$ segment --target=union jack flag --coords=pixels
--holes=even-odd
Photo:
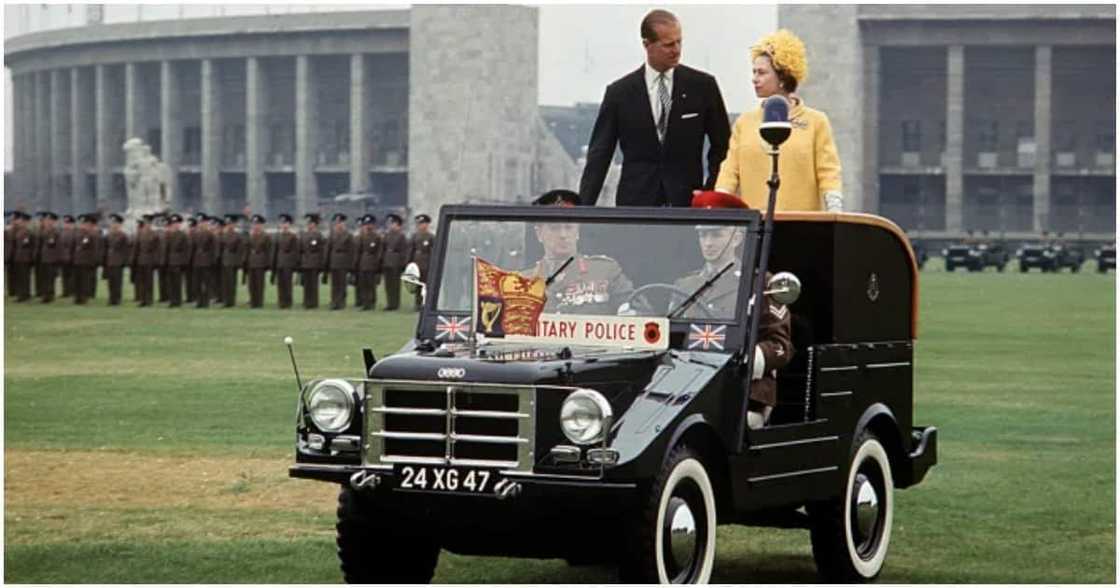
[[[688,349],[693,349],[700,348],[704,350],[711,348],[723,350],[724,348],[726,325],[715,326],[707,324],[703,325],[691,324],[690,328]]]
[[[467,341],[470,329],[471,317],[467,316],[462,318],[454,317],[437,316],[438,321],[435,327],[436,331],[435,340],[460,341]]]

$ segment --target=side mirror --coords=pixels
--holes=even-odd
[[[767,285],[767,290],[763,293],[770,296],[777,302],[784,305],[790,305],[797,301],[801,292],[801,285],[800,281],[793,273],[787,272],[779,272],[771,277]]]
[[[405,268],[401,275],[401,280],[405,285],[406,290],[411,294],[415,294],[419,290],[423,292],[426,290],[425,284],[420,279],[420,271],[419,266],[414,262],[410,262]]]

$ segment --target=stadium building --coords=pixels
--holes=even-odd
[[[214,213],[240,212],[246,207],[263,213],[330,211],[332,197],[346,193],[373,194],[380,204],[433,213],[446,202],[523,200],[547,188],[578,183],[576,164],[541,120],[537,102],[538,15],[536,8],[511,6],[417,6],[410,9],[312,12],[229,16],[106,19],[107,12],[123,7],[95,4],[5,7],[47,14],[42,24],[23,19],[24,34],[6,35],[5,64],[10,74],[14,125],[13,176],[5,207],[49,208],[62,212],[124,209],[126,201],[122,144],[130,137],[142,138],[170,168],[173,208]],[[132,6],[138,13],[167,7]]]

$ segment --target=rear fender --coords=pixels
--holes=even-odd
[[[854,430],[853,442],[864,430],[869,430],[876,435],[887,451],[891,464],[894,476],[904,476],[910,469],[907,460],[909,447],[903,444],[903,437],[900,432],[898,422],[892,411],[885,405],[881,403],[875,403],[868,407],[860,417]]]

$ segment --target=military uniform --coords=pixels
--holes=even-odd
[[[250,233],[248,240],[248,253],[245,270],[248,276],[248,282],[251,308],[261,308],[263,305],[265,273],[272,266],[273,258],[273,252],[272,237],[263,231],[256,233]]]
[[[213,277],[213,270],[220,254],[219,247],[216,236],[206,228],[199,228],[192,240],[192,246],[191,266],[197,282],[195,295],[197,308],[208,308],[212,297],[212,291],[216,286]]]
[[[77,230],[73,259],[75,277],[74,296],[76,304],[84,304],[96,295],[96,271],[102,255],[101,235],[99,229],[92,227],[83,227]]]
[[[10,247],[11,255],[11,277],[13,289],[12,293],[16,298],[17,303],[29,300],[31,296],[31,272],[36,258],[38,246],[36,235],[27,226],[21,226],[17,228],[13,228]]]
[[[196,301],[198,286],[198,274],[194,273],[193,263],[189,262],[183,268],[183,278],[185,285],[185,299],[188,303]],[[192,253],[194,240],[199,231],[196,219],[192,218],[188,220],[188,228],[185,233],[187,240],[191,245]]]
[[[633,285],[618,263],[610,257],[598,255],[588,256],[577,254],[574,259],[556,278],[546,291],[548,300],[543,311],[549,313],[614,315],[633,290]],[[543,259],[521,273],[530,276],[548,278],[567,260],[552,261]]]
[[[232,230],[222,234],[221,241],[221,294],[220,298],[226,307],[234,307],[236,303],[236,296],[238,285],[238,269],[244,267],[247,259],[247,251],[246,240],[240,231]]]
[[[43,303],[51,303],[55,297],[55,283],[59,266],[64,258],[64,248],[61,238],[61,230],[57,228],[41,231],[39,238],[39,248],[37,276],[39,279],[38,292]]]
[[[383,250],[382,267],[385,278],[386,286],[387,304],[384,310],[397,310],[400,305],[400,297],[401,285],[400,276],[410,257],[409,246],[409,240],[402,230],[388,230],[383,237]]]
[[[345,230],[335,230],[331,234],[327,250],[327,256],[325,266],[329,271],[330,275],[331,295],[331,310],[345,309],[347,296],[348,276],[354,267],[354,249],[355,243],[353,235]]]
[[[177,307],[182,304],[183,294],[183,271],[193,270],[192,266],[194,250],[192,237],[178,227],[165,230],[161,236],[163,256],[160,265],[167,272],[169,289],[169,307]],[[199,300],[196,296],[195,301]]]
[[[435,241],[435,236],[430,231],[418,231],[412,235],[410,244],[411,256],[410,261],[418,265],[420,272],[420,281],[425,282],[427,281],[429,265],[433,246]],[[420,290],[417,290],[414,301],[417,311],[422,303],[422,296]]]
[[[382,268],[383,240],[382,236],[375,228],[367,232],[361,231],[357,238],[357,253],[355,257],[355,271],[357,275],[357,297],[356,304],[364,310],[371,310],[375,308],[376,304],[377,287],[380,280],[380,273]]]
[[[103,266],[104,279],[108,282],[109,297],[108,304],[112,306],[120,305],[121,300],[123,276],[123,271],[132,257],[132,243],[129,235],[122,230],[110,230],[105,238],[105,250]]]
[[[300,237],[294,232],[281,230],[275,237],[274,252],[272,266],[272,281],[277,285],[277,299],[279,308],[286,309],[292,307],[293,297],[293,289],[292,282],[294,272],[300,268]]]
[[[153,302],[153,272],[156,267],[161,267],[163,255],[163,240],[160,234],[150,228],[144,228],[137,231],[131,267],[135,296],[140,306],[144,307],[151,306]]]
[[[14,227],[9,219],[4,232],[4,249],[5,253],[4,262],[5,279],[7,296],[13,296],[12,266],[13,248],[13,237]]]
[[[319,282],[319,272],[323,269],[327,245],[321,233],[317,230],[305,230],[300,236],[300,268],[302,272],[303,300],[303,307],[309,309],[318,308],[319,298],[318,288]]]

